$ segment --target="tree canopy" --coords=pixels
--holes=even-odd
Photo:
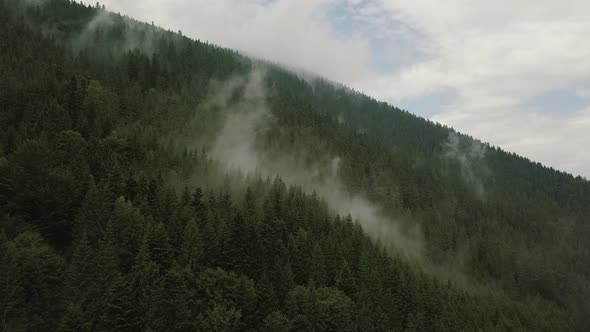
[[[64,330],[293,331],[490,330],[589,331],[590,263],[590,183],[585,179],[551,169],[320,78],[303,78],[277,66],[109,12],[99,4],[91,6],[67,0],[22,1],[0,0],[0,175],[0,329],[10,331]],[[261,78],[250,78],[253,72],[262,72]]]

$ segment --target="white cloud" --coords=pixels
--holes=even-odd
[[[275,1],[251,0],[247,1],[227,0],[172,0],[168,1],[154,0],[137,1],[133,0],[106,0],[105,3],[109,9],[126,13],[168,28],[181,29],[184,34],[223,46],[233,48],[254,56],[304,69],[338,81],[349,82],[366,74],[370,66],[370,49],[367,41],[355,35],[341,36],[328,22],[325,16],[327,8],[338,0],[287,0]]]
[[[529,1],[477,1],[458,0],[440,1],[416,0],[412,1],[392,0],[380,0],[381,5],[388,10],[391,16],[420,30],[428,41],[423,53],[428,56],[425,60],[416,62],[393,75],[381,75],[379,79],[362,82],[365,91],[375,91],[377,96],[394,101],[425,96],[437,91],[451,89],[456,92],[458,99],[456,103],[442,110],[433,119],[453,126],[472,135],[528,157],[577,174],[590,175],[590,155],[584,152],[584,145],[590,141],[590,126],[587,109],[571,114],[560,114],[559,110],[549,113],[529,108],[525,102],[551,91],[568,89],[582,97],[587,92],[584,84],[590,77],[590,44],[585,41],[590,33],[590,22],[586,15],[590,10],[590,1],[555,1],[551,0]]]
[[[558,167],[573,173],[588,177],[590,161],[590,157],[585,147],[589,141],[590,115],[590,107],[567,115],[556,113],[549,114],[536,111],[534,109],[498,108],[491,107],[487,112],[480,110],[475,114],[467,112],[460,108],[435,116],[435,120],[445,123],[455,123],[459,127],[467,127],[469,131],[478,133],[480,137],[492,137],[494,145],[500,146],[506,150],[519,153],[536,161],[543,161],[549,166]]]
[[[590,125],[587,120],[587,109],[573,114],[544,113],[525,105],[532,99],[552,90],[568,90],[581,97],[587,96],[590,79],[590,45],[587,41],[590,31],[590,0],[507,0],[485,1],[459,0],[226,0],[143,0],[104,0],[108,8],[173,29],[181,29],[186,35],[240,50],[249,54],[304,69],[341,82],[375,97],[395,103],[409,99],[424,98],[441,91],[451,91],[457,98],[453,105],[441,107],[433,118],[493,144],[567,171],[590,176],[590,155],[583,153],[583,143],[590,141]],[[398,64],[395,72],[383,72],[383,64],[375,62],[377,58]],[[339,9],[337,14],[330,12],[335,8]]]
[[[575,89],[575,93],[577,97],[583,98],[590,99],[590,84],[587,85],[578,87]]]

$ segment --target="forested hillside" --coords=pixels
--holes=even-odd
[[[0,277],[0,329],[4,331],[169,331],[474,331],[479,330],[590,331],[590,184],[587,180],[548,168],[322,79],[309,79],[270,64],[107,11],[99,5],[90,6],[66,0],[0,0]]]

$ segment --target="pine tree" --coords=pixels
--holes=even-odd
[[[357,289],[356,282],[352,274],[352,272],[345,258],[341,258],[338,271],[336,275],[335,282],[335,286],[349,296],[353,295]]]
[[[131,323],[138,328],[142,330],[158,330],[164,328],[163,317],[161,313],[164,299],[163,280],[160,267],[157,263],[153,261],[150,255],[150,247],[146,235],[135,259],[135,263],[131,272],[130,281],[131,279],[130,288],[132,292],[132,300],[136,305]]]
[[[201,258],[202,252],[202,248],[201,239],[199,235],[199,230],[196,221],[189,221],[186,225],[185,229],[183,232],[183,237],[178,261],[181,265],[186,267],[193,271],[197,271]]]
[[[310,261],[310,278],[318,285],[322,286],[327,284],[327,273],[325,268],[326,264],[323,252],[321,247],[316,243],[313,247],[311,254]]]
[[[77,215],[75,227],[77,232],[84,233],[89,237],[90,242],[96,244],[99,238],[105,234],[108,223],[109,212],[112,210],[112,203],[111,194],[108,190],[105,185],[101,183],[96,185],[93,178],[90,178],[90,182],[89,187]]]
[[[143,216],[134,208],[130,202],[126,202],[124,198],[120,197],[115,202],[110,221],[111,226],[109,231],[113,240],[112,242],[116,247],[120,259],[119,259],[122,269],[121,273],[126,273],[134,263],[135,258],[137,251],[141,244],[144,236],[144,228],[147,224],[144,220]]]
[[[190,299],[192,296],[192,291],[188,286],[186,280],[186,272],[179,264],[174,264],[163,277],[163,292],[165,296],[162,304],[162,308],[163,326],[167,328],[180,331],[194,329],[196,323],[192,315]]]
[[[24,288],[22,284],[22,273],[19,266],[17,248],[6,236],[3,230],[0,233],[0,267],[0,283],[3,287],[0,287],[0,328],[5,331],[14,330],[24,330],[26,325],[25,297]]]
[[[164,225],[162,222],[154,222],[152,221],[147,223],[146,238],[149,249],[149,255],[152,261],[156,263],[165,270],[169,268],[174,259],[173,251]]]
[[[263,271],[261,276],[256,285],[257,297],[258,301],[257,306],[257,314],[258,319],[262,319],[271,313],[275,308],[279,307],[279,303],[274,286],[270,281],[267,271]]]
[[[135,330],[137,329],[136,318],[134,317],[136,308],[131,295],[128,283],[124,277],[119,272],[113,276],[111,283],[104,294],[105,301],[97,326],[97,330],[110,331],[122,331]]]
[[[60,329],[64,331],[89,331],[94,329],[96,315],[98,290],[95,279],[96,273],[96,258],[86,233],[82,233],[74,245],[74,252],[66,274],[65,284],[66,288],[66,293],[65,314],[61,323]]]

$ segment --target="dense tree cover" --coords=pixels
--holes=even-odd
[[[584,180],[535,164],[349,90],[320,80],[304,80],[273,65],[256,63],[232,51],[208,45],[156,27],[106,12],[99,5],[88,6],[65,0],[24,1],[0,0],[0,255],[0,325],[3,330],[187,330],[218,331],[245,330],[281,331],[414,330],[588,330],[590,289],[590,184]],[[224,109],[202,106],[209,99],[210,84],[248,73],[256,65],[267,69],[268,105],[275,122],[259,134],[257,147],[271,155],[283,150],[316,164],[337,155],[341,160],[338,174],[349,193],[362,193],[391,216],[407,216],[423,230],[425,254],[418,263],[372,240],[351,217],[334,214],[323,199],[279,178],[231,173],[209,154],[210,141],[223,125]],[[467,277],[468,282],[437,274],[439,266]]]

